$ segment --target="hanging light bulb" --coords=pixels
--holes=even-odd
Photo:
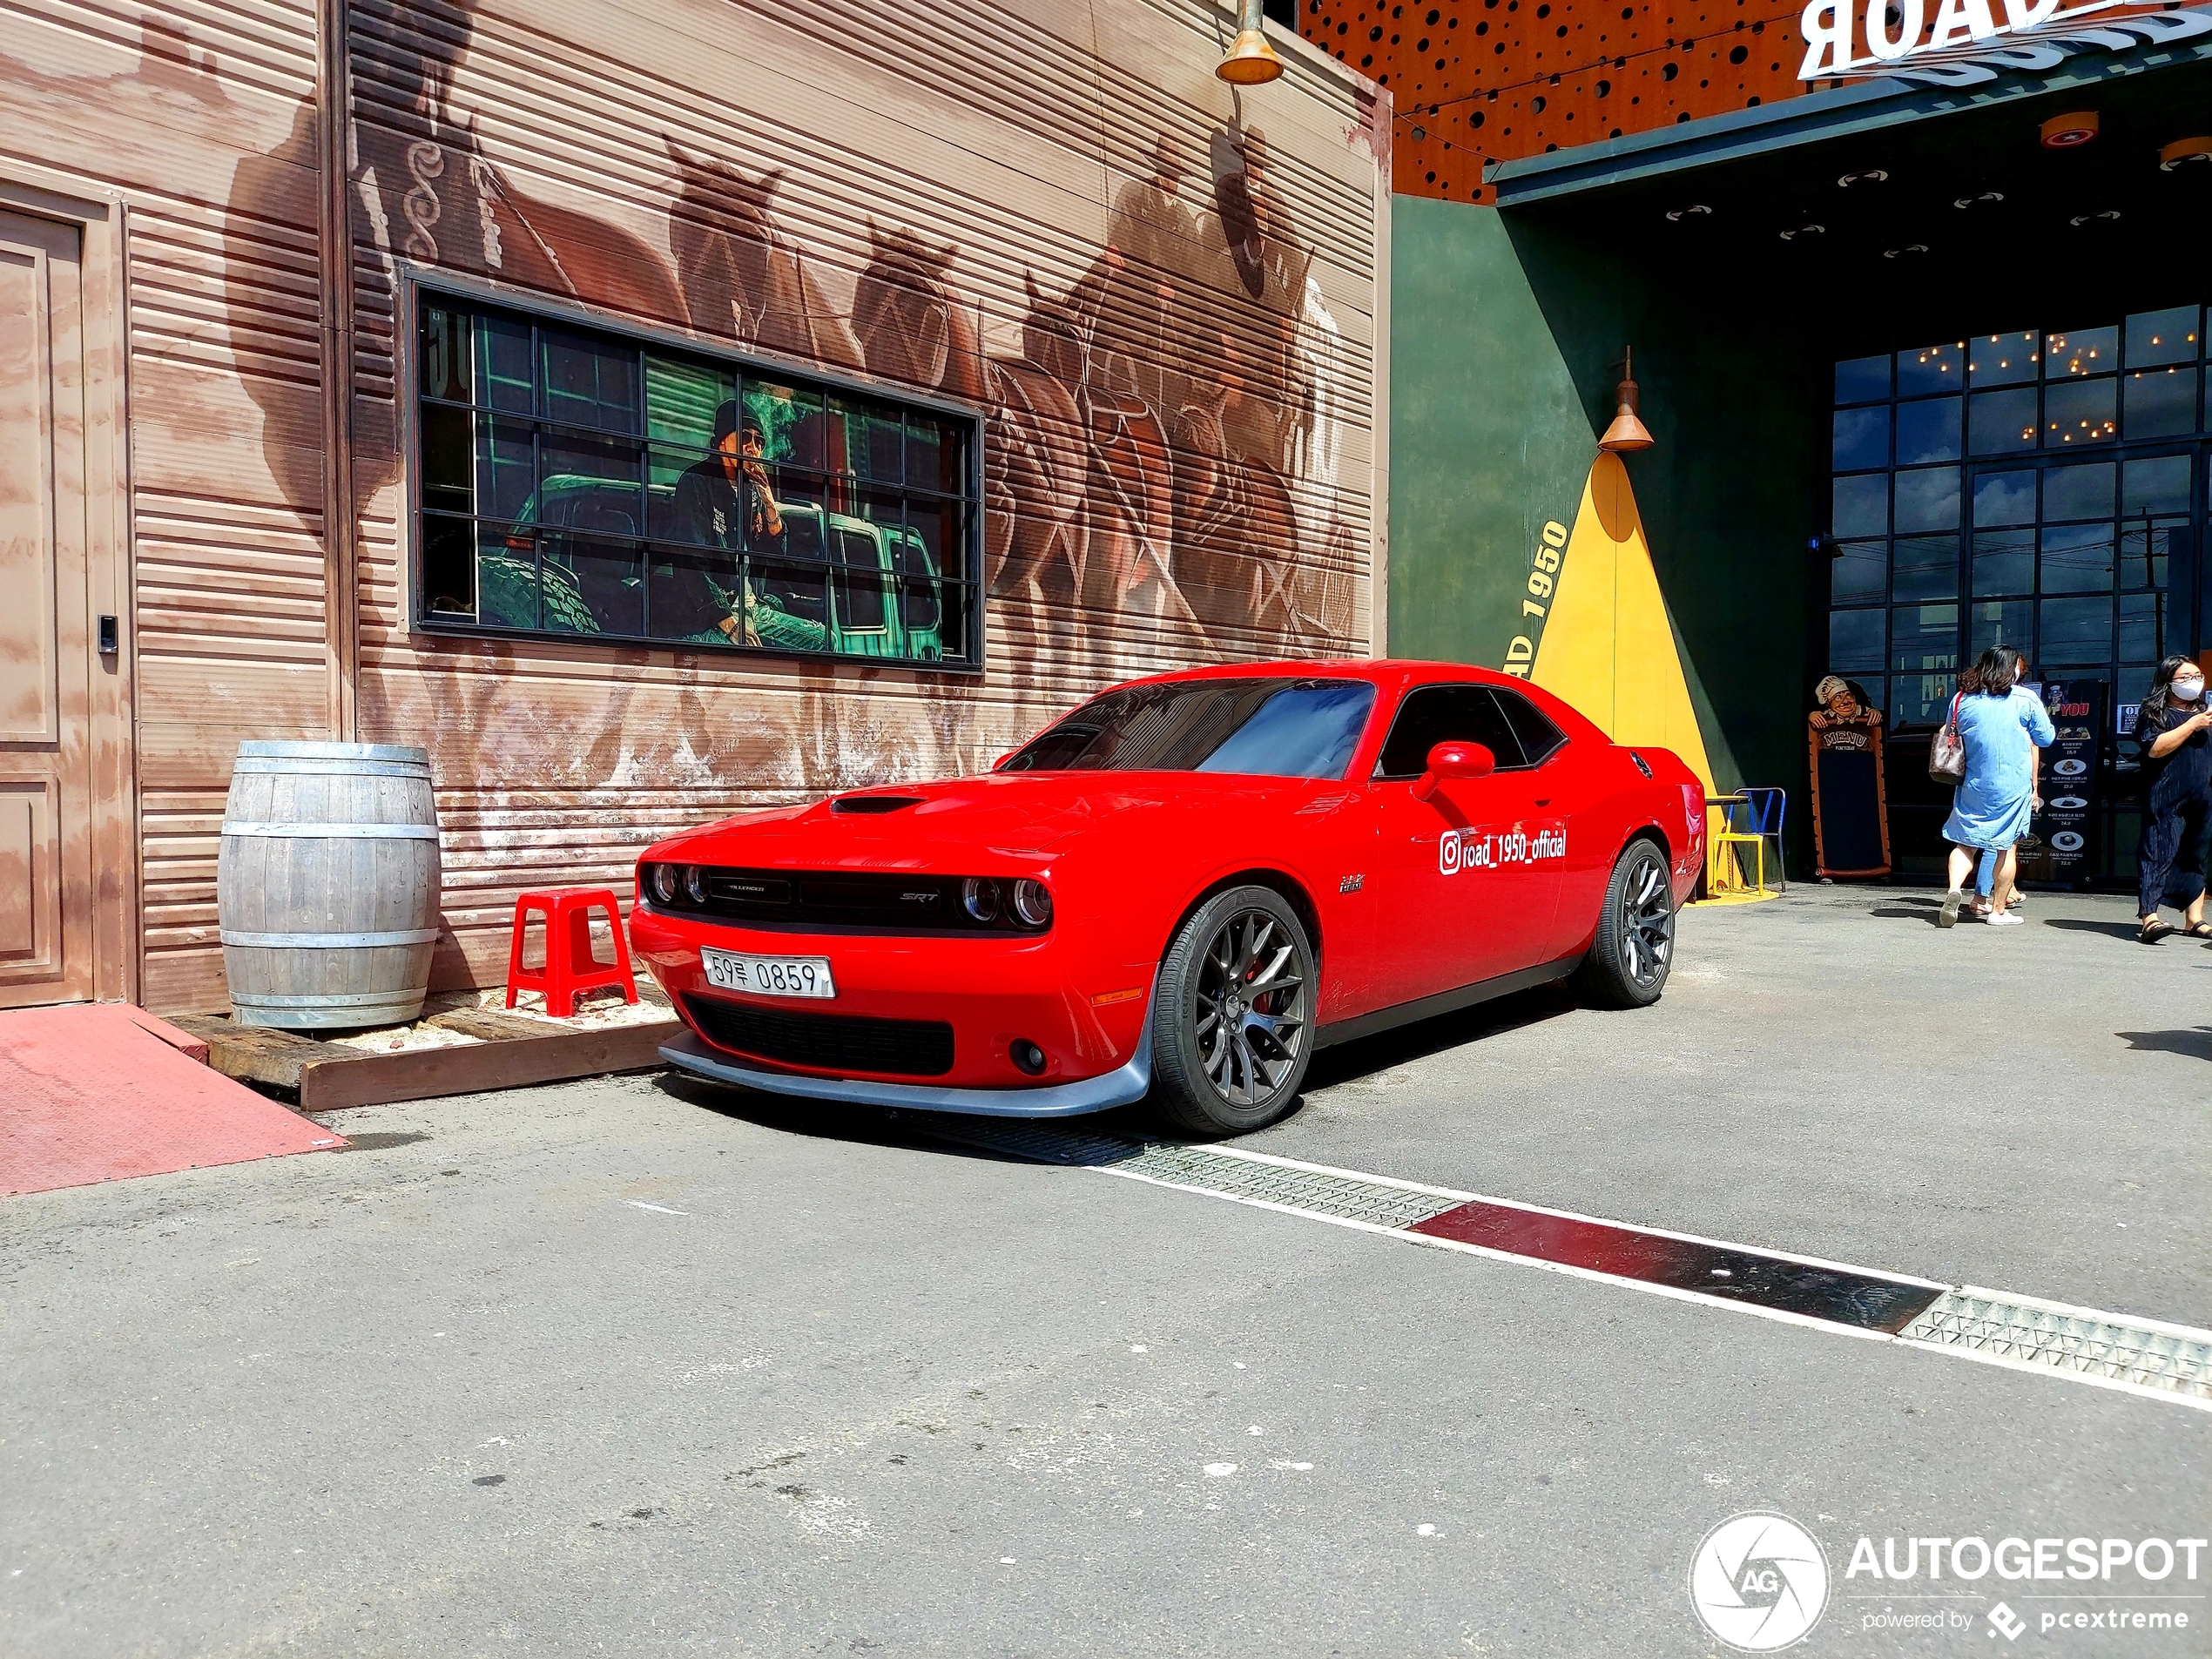
[[[1277,79],[1283,72],[1283,63],[1266,41],[1262,27],[1264,0],[1240,0],[1238,34],[1224,58],[1217,65],[1216,75],[1224,81],[1240,85],[1262,84]]]
[[[1651,447],[1656,440],[1637,416],[1638,387],[1632,376],[1632,353],[1624,347],[1623,376],[1616,388],[1617,415],[1598,442],[1601,451],[1615,454],[1636,451]]]

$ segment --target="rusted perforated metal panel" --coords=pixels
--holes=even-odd
[[[1395,102],[1393,189],[1407,193],[1460,201],[1485,201],[1481,167],[1490,160],[1516,158],[1796,96],[1803,46],[1796,33],[1800,6],[1763,0],[1687,5],[1576,0],[1456,0],[1445,4],[1357,3],[1355,0],[1315,0],[1302,17],[1302,32],[1340,59],[1391,88]]]

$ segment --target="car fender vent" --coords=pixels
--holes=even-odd
[[[882,815],[921,804],[923,797],[906,795],[859,795],[836,799],[832,804],[832,812],[836,814]]]

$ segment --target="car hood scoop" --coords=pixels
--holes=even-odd
[[[922,804],[924,797],[910,794],[866,794],[839,797],[831,802],[831,812],[837,815],[885,815]]]

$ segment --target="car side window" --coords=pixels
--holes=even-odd
[[[1519,738],[1502,714],[1490,688],[1471,683],[1420,686],[1409,691],[1399,705],[1374,773],[1377,779],[1419,778],[1426,769],[1426,756],[1435,744],[1448,741],[1475,742],[1490,748],[1499,770],[1516,769],[1527,764]]]
[[[1526,764],[1531,766],[1539,765],[1568,741],[1562,731],[1527,698],[1506,688],[1492,688],[1492,693],[1507,722],[1518,738]]]

